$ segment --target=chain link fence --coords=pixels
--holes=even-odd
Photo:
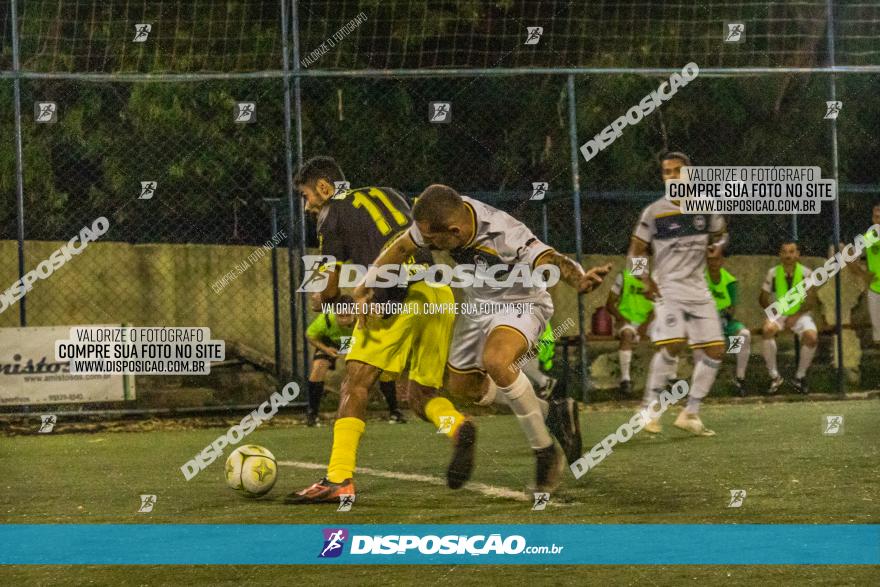
[[[116,324],[211,327],[213,337],[227,341],[227,361],[210,377],[139,377],[135,408],[227,406],[254,402],[270,386],[305,377],[303,299],[290,291],[302,270],[298,257],[316,245],[314,221],[304,216],[290,188],[287,162],[327,153],[339,160],[352,184],[392,186],[413,197],[431,183],[444,183],[511,213],[557,249],[595,264],[610,259],[618,271],[639,211],[662,193],[658,157],[668,149],[687,151],[697,165],[815,165],[839,179],[839,239],[846,243],[871,224],[871,207],[880,197],[877,96],[880,8],[871,3],[834,4],[839,71],[830,74],[827,2],[784,3],[759,7],[714,1],[705,7],[651,8],[646,16],[637,3],[592,6],[576,14],[570,3],[556,2],[530,13],[527,6],[431,7],[413,2],[209,2],[170,6],[148,1],[141,7],[82,0],[70,3],[29,2],[17,7],[19,66],[14,59],[11,9],[0,15],[0,229],[0,278],[6,288],[19,278],[17,235],[22,220],[25,273],[101,215],[109,220],[110,230],[89,250],[26,295],[26,325]],[[831,204],[819,216],[730,216],[730,263],[745,284],[744,311],[753,330],[761,325],[756,292],[782,238],[797,238],[809,264],[819,264],[836,238]],[[840,301],[830,283],[823,291],[820,326],[827,334],[816,370],[828,391],[835,389],[835,311],[840,304],[847,348],[868,349],[868,318],[854,280],[845,274]],[[693,58],[705,72],[589,162],[571,153]],[[587,365],[608,354],[609,343],[591,343],[583,354],[573,351],[607,293],[608,286],[582,300],[581,330],[570,331],[572,353],[560,362],[576,395],[588,388]],[[852,389],[876,386],[880,366],[874,353],[839,361]],[[14,84],[20,85],[23,217],[19,218]],[[577,298],[564,285],[553,292],[557,308],[554,325],[579,314]],[[746,23],[746,44],[724,44],[724,24],[738,19]],[[843,109],[838,121],[824,118],[833,82]],[[19,306],[0,312],[0,327],[24,325]],[[38,123],[34,109],[54,102],[56,123]],[[446,122],[432,121],[436,102],[449,104]],[[249,103],[256,109],[252,122],[235,122]],[[533,26],[541,26],[538,42],[525,44]],[[143,23],[151,24],[145,40],[137,41]],[[285,69],[284,48],[291,50],[290,72]],[[751,370],[764,372],[757,355]]]

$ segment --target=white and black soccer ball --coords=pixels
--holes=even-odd
[[[277,463],[273,454],[265,448],[257,445],[250,444],[239,447],[230,454],[225,464],[225,475],[226,481],[230,488],[241,492],[248,497],[259,497],[269,492],[277,481]]]

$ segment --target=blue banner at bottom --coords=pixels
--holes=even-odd
[[[387,564],[528,564],[677,565],[681,564],[758,565],[880,565],[880,525],[675,525],[671,524],[547,525],[207,525],[148,524],[138,525],[96,524],[35,524],[27,525],[0,525],[0,564]]]

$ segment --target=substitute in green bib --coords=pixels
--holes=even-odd
[[[736,355],[736,363],[735,386],[741,396],[745,396],[745,376],[750,355],[751,334],[744,324],[735,318],[736,308],[738,300],[738,283],[735,277],[723,267],[724,259],[720,254],[707,256],[706,281],[714,300],[721,319],[724,334],[727,338],[728,352]]]
[[[880,241],[877,241],[878,235],[874,234],[875,230],[869,230],[864,236],[867,243],[874,243],[864,250],[865,264],[855,263],[851,266],[863,277],[867,285],[867,301],[872,329],[872,340],[874,345],[880,345]],[[880,225],[880,201],[874,205],[872,212],[872,223],[875,227]]]
[[[336,359],[346,354],[351,347],[351,340],[355,322],[355,315],[348,313],[336,313],[329,311],[318,316],[307,328],[306,335],[310,343],[315,349],[311,369],[309,374],[307,422],[308,427],[320,426],[318,413],[324,390],[324,384],[328,371],[335,370]],[[393,423],[406,423],[405,419],[397,405],[395,378],[381,377],[379,385],[390,411],[389,421]],[[337,302],[340,306],[353,305],[353,299],[349,296],[341,296]]]
[[[799,336],[801,344],[799,363],[793,384],[798,393],[808,393],[806,375],[815,354],[818,342],[817,328],[810,312],[816,302],[815,289],[811,288],[803,300],[791,307],[775,320],[765,320],[762,332],[762,353],[765,359],[771,380],[769,393],[775,393],[784,381],[777,369],[777,351],[776,336],[780,331],[789,330]],[[799,262],[800,252],[798,243],[791,241],[781,243],[779,254],[781,263],[773,267],[768,271],[760,293],[759,302],[762,308],[767,308],[772,302],[783,298],[788,291],[810,277],[811,270]]]
[[[620,395],[627,396],[632,393],[631,375],[631,366],[633,349],[643,335],[647,335],[647,330],[653,317],[653,302],[645,296],[645,284],[640,278],[633,275],[626,269],[617,275],[608,296],[606,303],[606,309],[615,319],[616,335],[619,339],[620,389]]]

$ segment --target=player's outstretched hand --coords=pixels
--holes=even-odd
[[[578,292],[582,294],[589,293],[601,284],[605,275],[607,275],[611,270],[612,266],[610,263],[605,265],[594,267],[587,271],[581,278],[580,285],[578,288]]]

